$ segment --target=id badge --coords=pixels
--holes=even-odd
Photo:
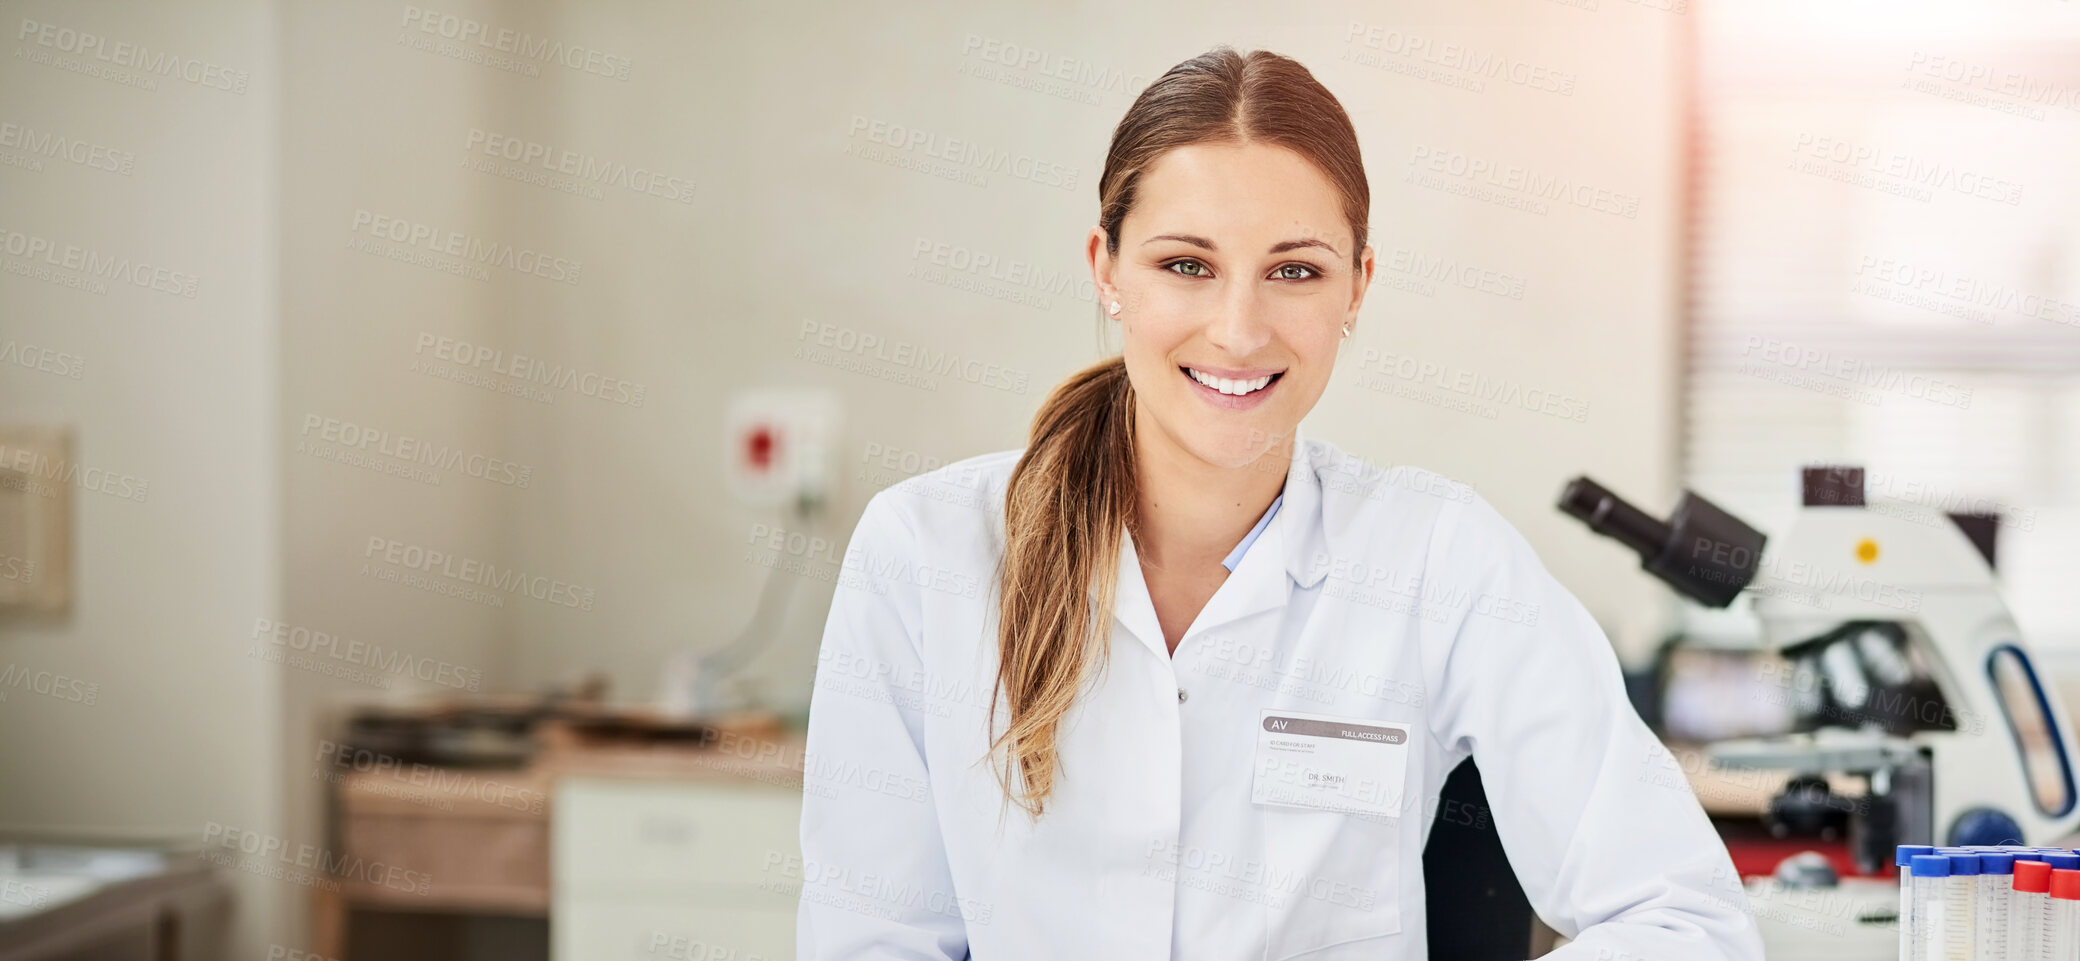
[[[1263,708],[1257,733],[1252,799],[1254,803],[1322,810],[1384,818],[1399,817],[1413,737],[1411,725],[1363,718],[1347,718]]]

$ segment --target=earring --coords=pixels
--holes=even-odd
[[[1118,301],[1114,300],[1109,303],[1108,308],[1108,314],[1116,316],[1121,310],[1121,306]]]
[[[1351,332],[1347,321],[1342,327],[1342,337],[1347,339]]]

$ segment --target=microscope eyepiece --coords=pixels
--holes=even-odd
[[[1665,521],[1655,518],[1585,476],[1573,479],[1563,491],[1557,507],[1583,522],[1593,531],[1621,542],[1641,556],[1642,567],[1684,595],[1710,607],[1726,607],[1754,578],[1767,537],[1702,497],[1686,490],[1674,513]]]

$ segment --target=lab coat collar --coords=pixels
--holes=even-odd
[[[1320,483],[1313,450],[1296,427],[1292,440],[1293,451],[1284,489],[1282,507],[1189,628],[1179,646],[1194,636],[1239,619],[1286,605],[1293,585],[1311,586],[1323,576],[1310,561],[1322,542]],[[1131,536],[1123,537],[1115,601],[1115,618],[1159,657],[1170,658]]]
[[[1285,486],[1284,501],[1280,514],[1293,513],[1293,521],[1284,528],[1282,543],[1288,575],[1297,586],[1308,589],[1314,586],[1325,576],[1326,567],[1314,559],[1323,552],[1327,534],[1324,524],[1324,518],[1320,460],[1326,453],[1322,445],[1309,443],[1297,425],[1294,432],[1294,451]]]

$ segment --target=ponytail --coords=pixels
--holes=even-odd
[[[1134,395],[1122,357],[1114,357],[1080,371],[1055,388],[1036,414],[1027,448],[1008,479],[1005,502],[1005,547],[1001,577],[998,690],[1009,707],[1010,725],[991,745],[992,755],[1003,753],[996,772],[1006,792],[1034,817],[1040,816],[1058,775],[1057,728],[1090,670],[1102,667],[1109,646],[1122,538],[1131,536],[1135,500]],[[1013,781],[1022,782],[1023,791],[1013,792]],[[998,702],[992,702],[992,731]]]

